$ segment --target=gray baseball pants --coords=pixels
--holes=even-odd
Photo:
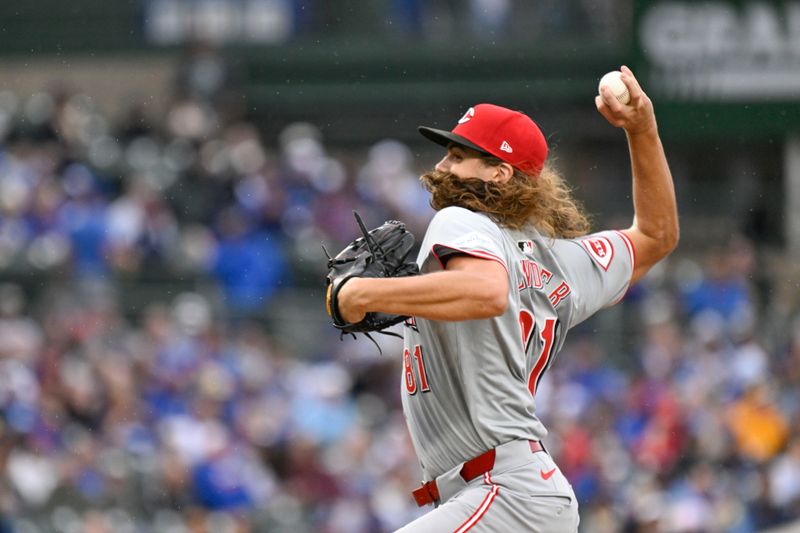
[[[508,533],[512,532],[553,533],[577,533],[579,520],[577,500],[571,486],[547,452],[532,453],[528,441],[513,441],[497,446],[495,462],[492,470],[468,482],[460,476],[461,464],[436,478],[440,499],[432,511],[400,529],[397,533],[464,533],[468,531],[475,533]]]

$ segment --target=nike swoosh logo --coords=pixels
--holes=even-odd
[[[557,468],[553,468],[553,469],[547,472],[541,471],[540,469],[540,474],[543,480],[549,480],[549,478],[553,475]]]

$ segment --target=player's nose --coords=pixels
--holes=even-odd
[[[450,161],[448,156],[446,156],[436,164],[435,169],[436,171],[443,172],[448,172],[450,168]]]

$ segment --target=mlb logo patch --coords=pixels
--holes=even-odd
[[[592,237],[580,241],[589,254],[603,269],[607,271],[610,265],[614,255],[614,249],[609,239],[605,237]]]
[[[529,240],[519,241],[518,240],[517,244],[522,253],[527,254],[533,254],[534,250],[534,246],[533,241]]]

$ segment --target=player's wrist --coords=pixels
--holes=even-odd
[[[355,277],[346,281],[339,292],[338,299],[339,311],[343,319],[349,323],[356,323],[363,319],[366,314],[366,303],[364,297],[367,293],[362,290],[362,286],[366,279]]]
[[[659,138],[657,123],[654,116],[652,118],[645,122],[637,124],[631,125],[625,128],[626,135],[630,138],[643,139],[649,139],[653,140]]]

